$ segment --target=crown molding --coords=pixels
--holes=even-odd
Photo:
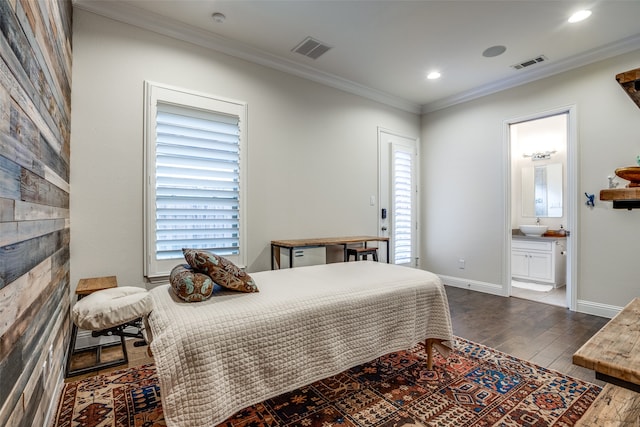
[[[118,1],[98,2],[87,0],[71,0],[74,7],[179,40],[306,79],[378,102],[385,105],[415,114],[429,113],[532,82],[599,61],[637,50],[640,45],[640,33],[566,59],[542,64],[540,68],[522,70],[518,75],[501,79],[461,93],[421,105],[335,75],[318,70],[306,65],[297,63],[285,58],[258,50],[248,45],[170,19],[155,13],[146,11]]]
[[[166,36],[274,69],[350,93],[405,111],[419,115],[421,111],[421,105],[331,74],[323,72],[303,64],[299,64],[282,57],[263,52],[245,44],[175,21],[155,13],[142,10],[124,3],[114,1],[108,2],[95,2],[87,0],[73,0],[74,7]]]
[[[423,105],[421,113],[429,113],[446,108],[519,86],[564,72],[617,56],[638,50],[640,43],[640,33],[627,38],[590,50],[578,55],[555,62],[544,63],[541,67],[528,70],[523,74],[517,75],[496,81],[468,91]],[[519,69],[512,72],[518,73]]]

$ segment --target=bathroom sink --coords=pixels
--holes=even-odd
[[[519,227],[520,231],[526,235],[527,236],[541,236],[547,231],[548,227],[549,226],[543,225],[520,225]]]

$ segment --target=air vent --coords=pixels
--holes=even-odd
[[[540,55],[540,56],[522,62],[518,64],[512,65],[511,67],[517,70],[529,67],[538,63],[543,62],[549,60],[544,55]]]
[[[311,37],[308,37],[295,47],[292,51],[303,55],[313,59],[316,59],[331,49],[331,47]]]

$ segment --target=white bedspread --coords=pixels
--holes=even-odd
[[[452,331],[448,303],[444,289],[438,277],[426,271],[382,263],[362,261],[251,273],[261,292],[246,294],[224,290],[203,303],[187,303],[175,298],[168,285],[152,289],[153,310],[147,318],[153,339],[151,345],[159,378],[165,419],[169,427],[212,427],[245,407],[332,375],[390,352],[409,348],[427,338],[440,338],[452,342]]]

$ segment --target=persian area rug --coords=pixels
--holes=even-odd
[[[426,370],[426,354],[421,344],[408,351],[392,353],[323,380],[244,409],[219,425],[224,427],[271,426],[452,426],[572,426],[587,410],[602,389],[598,386],[558,373],[461,338],[456,338],[456,349],[446,361],[435,351],[435,365],[432,371]],[[154,365],[146,365],[65,384],[53,427],[147,427],[164,426],[159,387]]]

